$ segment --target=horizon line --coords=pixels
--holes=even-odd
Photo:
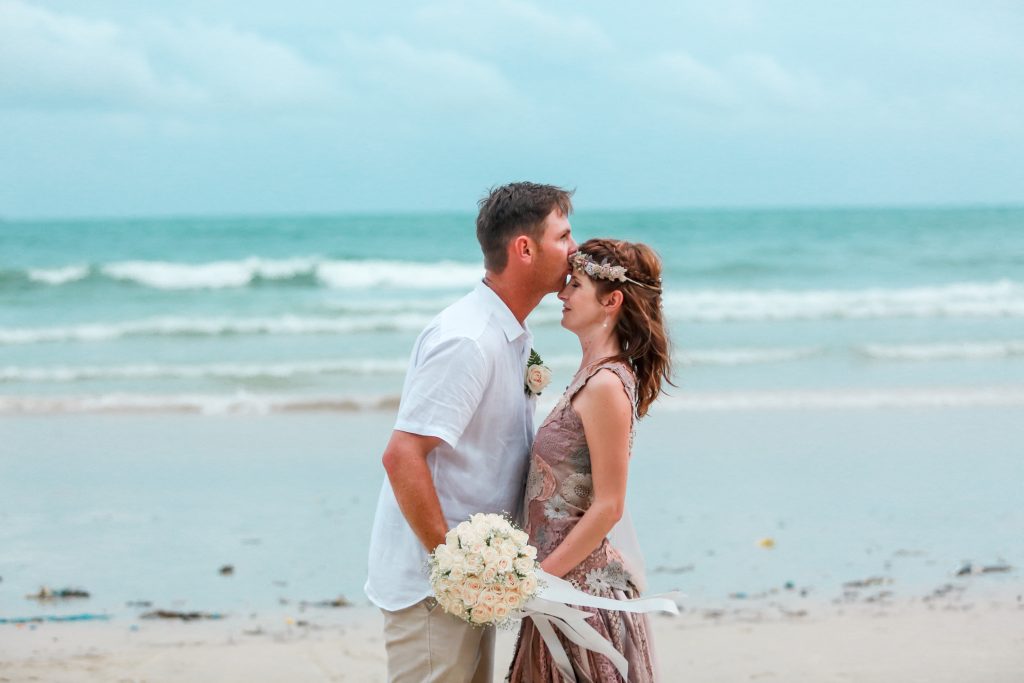
[[[79,214],[24,216],[0,214],[0,223],[39,223],[65,221],[87,222],[106,221],[195,220],[199,219],[240,220],[259,218],[323,218],[349,216],[381,217],[421,215],[475,215],[476,211],[469,209],[339,209],[318,211],[253,211],[169,212],[110,214]],[[593,207],[574,211],[575,215],[625,213],[706,212],[727,213],[807,211],[894,211],[933,210],[945,211],[972,210],[1024,209],[1024,201],[1016,202],[960,202],[942,203],[786,204],[642,206],[632,207]]]

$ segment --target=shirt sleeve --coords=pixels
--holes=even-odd
[[[473,416],[490,380],[490,368],[477,342],[467,337],[455,337],[440,341],[426,352],[415,367],[410,370],[395,426],[396,430],[439,438],[455,447]]]

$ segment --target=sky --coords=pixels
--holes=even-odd
[[[1015,1],[789,1],[533,2],[526,0],[342,3],[334,1],[178,0],[172,3],[87,0],[0,0],[0,218],[475,210],[475,201],[492,185],[527,179],[575,188],[577,208],[626,208],[1006,204],[1024,203],[1024,4]]]

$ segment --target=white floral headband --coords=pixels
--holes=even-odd
[[[584,271],[589,277],[622,282],[628,282],[644,288],[656,291],[660,290],[660,278],[657,285],[646,284],[627,277],[627,269],[620,265],[611,265],[605,257],[600,264],[595,262],[591,255],[581,251],[577,251],[568,258],[572,268]]]

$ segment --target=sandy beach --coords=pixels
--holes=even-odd
[[[757,681],[869,683],[927,681],[931,683],[1018,683],[1024,670],[1024,606],[1018,595],[1001,601],[950,599],[928,604],[858,605],[844,609],[820,608],[784,615],[764,605],[720,614],[684,612],[679,618],[659,617],[654,622],[664,680],[713,682]],[[4,629],[0,647],[0,681],[224,681],[317,681],[376,682],[384,680],[384,657],[379,614],[371,608],[355,608],[329,617],[240,619],[214,623],[164,623],[50,624]],[[499,633],[497,682],[501,680],[513,646],[513,632]]]
[[[636,521],[648,558],[652,591],[682,590],[681,617],[654,619],[665,681],[1020,681],[1024,666],[1024,584],[1020,580],[1019,444],[1022,437],[1015,409],[998,407],[883,410],[662,411],[641,426],[635,451]],[[94,415],[4,418],[0,460],[0,619],[0,681],[382,681],[385,673],[380,616],[361,594],[368,527],[382,475],[378,456],[393,419],[388,412],[324,413],[287,416]],[[41,586],[81,586],[92,594],[84,600],[45,604],[24,599]],[[184,622],[140,618],[150,608],[223,614],[219,620]],[[511,658],[512,633],[500,634],[500,668]],[[77,614],[99,617],[89,622],[31,621]],[[341,609],[314,605],[341,595],[352,605]]]

